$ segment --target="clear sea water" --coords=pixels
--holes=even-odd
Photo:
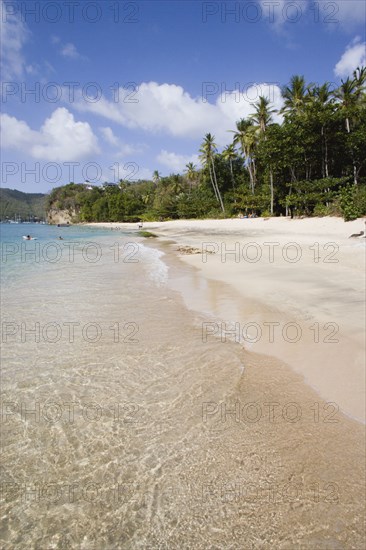
[[[345,419],[335,425],[314,421],[313,404],[320,399],[295,375],[272,358],[248,353],[239,343],[202,340],[202,323],[207,318],[186,308],[177,281],[182,278],[198,293],[206,284],[159,243],[147,244],[133,229],[129,232],[82,227],[58,228],[53,226],[1,224],[2,381],[2,506],[1,549],[124,549],[226,549],[361,548],[363,544],[362,513],[362,440],[357,424]],[[301,404],[303,415],[297,424],[269,416],[264,404],[272,401],[283,405],[291,400]],[[217,286],[216,295],[235,300]],[[21,239],[27,233],[38,238],[32,242]],[[259,405],[262,414],[254,418]]]

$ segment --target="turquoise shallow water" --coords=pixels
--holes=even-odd
[[[102,260],[101,247],[106,244],[117,249],[117,243],[121,236],[133,236],[133,233],[119,231],[117,240],[115,233],[110,230],[83,226],[58,227],[53,225],[31,224],[0,224],[1,266],[1,277],[2,285],[8,285],[21,278],[35,276],[46,271],[56,264],[63,267],[78,261],[78,256],[86,262],[91,263]],[[27,234],[36,239],[30,241],[22,239]]]
[[[224,549],[363,548],[361,516],[363,450],[357,426],[344,419],[338,424],[314,423],[312,406],[317,397],[290,373],[267,358],[254,358],[235,342],[203,341],[200,314],[187,310],[179,293],[171,288],[169,280],[182,274],[182,265],[167,259],[157,248],[147,247],[134,230],[130,233],[76,226],[66,229],[28,224],[2,227],[2,349],[1,353],[2,419],[2,467],[0,471],[2,519],[0,546],[6,550],[40,549],[102,550],[131,549]],[[272,422],[264,403],[273,402],[281,404],[301,399],[302,420],[295,424],[278,417]],[[264,411],[256,423],[246,412],[254,406]],[[22,241],[23,234],[36,235],[37,241]],[[202,287],[196,273],[192,284]]]

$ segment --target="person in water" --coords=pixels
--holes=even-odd
[[[31,236],[29,235],[27,235],[26,238],[27,240],[31,240]]]
[[[63,240],[63,237],[61,236],[59,236],[59,240]]]

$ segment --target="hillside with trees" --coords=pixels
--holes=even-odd
[[[25,193],[17,190],[13,190],[6,188],[0,188],[0,217],[1,221],[19,219],[23,221],[33,221],[44,220],[46,215],[46,195],[39,193]]]
[[[211,132],[205,135],[200,148],[200,169],[190,162],[183,173],[163,177],[155,170],[151,181],[130,182],[121,180],[118,184],[104,187],[70,184],[53,190],[47,201],[48,208],[66,209],[76,212],[75,221],[95,222],[112,221],[161,220],[183,218],[225,217],[241,215],[274,216],[284,215],[301,216],[338,215],[350,220],[366,214],[366,68],[357,68],[352,77],[342,81],[338,89],[331,90],[330,84],[316,85],[306,83],[303,76],[294,76],[282,90],[284,105],[280,113],[284,121],[280,124],[273,122],[274,109],[267,98],[261,96],[254,106],[254,112],[250,117],[239,120],[231,131],[231,141],[220,153]]]

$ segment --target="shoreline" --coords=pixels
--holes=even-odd
[[[221,264],[219,254],[209,255],[203,264],[201,254],[177,254],[179,236],[148,239],[137,238],[137,228],[120,231],[84,229],[77,238],[75,261],[70,263],[66,255],[31,279],[24,263],[22,276],[4,297],[2,316],[19,324],[21,331],[9,336],[3,350],[3,390],[6,416],[3,429],[5,480],[12,480],[3,502],[7,529],[3,534],[3,544],[17,545],[12,527],[20,516],[26,528],[28,547],[36,540],[43,548],[56,546],[65,523],[76,545],[81,543],[80,525],[82,521],[84,544],[91,548],[110,548],[109,534],[130,547],[160,546],[161,537],[154,538],[162,520],[171,534],[165,538],[169,547],[205,548],[207,539],[221,549],[232,539],[234,548],[251,547],[275,548],[364,547],[362,526],[365,452],[364,425],[326,403],[293,367],[269,354],[258,353],[261,343],[248,349],[248,342],[221,341],[218,333],[202,338],[202,324],[243,316],[251,320],[269,319],[274,307],[238,291],[234,283],[213,278],[221,265],[223,278],[235,275],[243,292],[253,277],[250,272],[243,281],[240,269],[246,265],[234,261]],[[79,251],[94,238],[103,251],[100,262],[88,262]],[[199,239],[220,238],[238,239],[229,230],[197,229],[191,234]],[[40,486],[40,497],[28,500],[25,508],[22,493],[14,490],[13,482],[32,491]],[[136,261],[116,261],[115,252],[124,250],[130,260],[132,242]],[[190,242],[190,224],[180,228],[182,246]],[[51,487],[56,488],[59,497],[55,503],[42,495]],[[83,497],[83,489],[95,487],[92,501]],[[41,527],[52,511],[52,529]],[[40,342],[36,342],[34,327],[37,321],[40,326]],[[55,318],[62,336],[55,339]],[[71,503],[68,487],[76,487]],[[224,518],[224,528],[212,530]],[[293,347],[302,351],[303,341]],[[276,311],[276,320],[285,313]]]
[[[211,289],[196,292],[186,276],[184,280],[177,274],[171,286],[182,294],[189,309],[209,314],[204,336],[208,338],[232,338],[242,343],[245,349],[279,359],[288,365],[326,401],[336,403],[345,414],[356,421],[365,422],[364,325],[364,270],[366,238],[349,239],[350,234],[363,230],[365,219],[345,222],[339,218],[308,218],[297,220],[287,218],[208,220],[182,220],[144,223],[144,229],[157,235],[159,239],[150,239],[156,247],[162,244],[165,252],[170,252],[186,266],[194,269]],[[119,229],[136,229],[136,224],[110,223],[86,224]],[[179,247],[198,249],[201,253],[183,254],[178,251]]]

